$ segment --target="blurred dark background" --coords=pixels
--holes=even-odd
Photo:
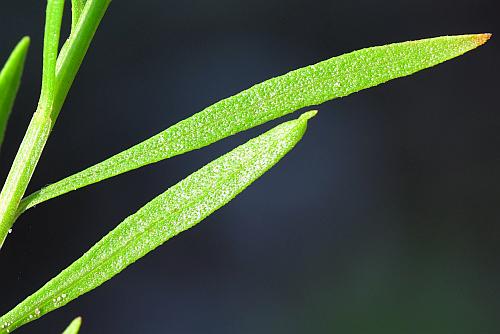
[[[322,105],[300,145],[284,160],[232,202],[195,228],[178,236],[96,290],[33,323],[20,329],[19,333],[59,333],[77,314],[84,317],[83,333],[469,333],[500,333],[500,183],[499,42],[495,36],[487,45],[460,58],[413,76]],[[219,1],[117,0],[111,4],[72,89],[31,184],[30,192],[93,164],[156,133],[211,104],[273,76],[356,49],[398,41],[443,35],[483,32],[500,33],[498,0],[338,1],[285,0]],[[33,209],[19,220],[0,255],[0,313],[4,313],[72,262],[123,219],[158,194],[214,158],[282,121],[278,120],[200,150],[135,171],[54,200]],[[41,72],[42,39],[45,1],[3,1],[0,12],[0,63],[4,61],[16,42],[25,34],[33,38],[25,73],[0,160],[0,175],[3,181],[37,102]]]

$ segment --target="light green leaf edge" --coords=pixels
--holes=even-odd
[[[82,318],[80,317],[76,317],[65,330],[62,334],[78,334],[80,330],[82,322]]]
[[[162,132],[104,161],[39,190],[22,200],[18,209],[17,215],[40,203],[80,188],[152,163],[203,147],[229,136],[285,115],[301,108],[316,105],[335,98],[343,97],[366,88],[372,87],[396,78],[406,76],[458,56],[483,44],[491,37],[488,33],[474,35],[448,36],[393,44],[364,49],[329,59],[320,63],[299,69],[261,83],[232,97],[225,99],[174,125]]]
[[[18,43],[12,52],[4,66],[0,72],[0,147],[3,142],[8,121],[20,84],[26,58],[30,43],[30,39],[26,36]]]
[[[306,130],[307,120],[316,115],[316,110],[304,114],[298,119],[284,123],[253,139],[208,164],[172,187],[151,201],[134,214],[127,218],[79,259],[0,319],[0,333],[7,333],[64,305],[85,293],[97,287],[123,270],[128,266],[174,236],[194,226],[215,211],[226,204],[246,188],[280,160],[299,142]]]

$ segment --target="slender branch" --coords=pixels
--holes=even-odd
[[[50,113],[51,108],[56,89],[56,65],[59,48],[60,32],[64,6],[64,0],[49,0],[47,4],[44,40],[43,60],[42,85],[41,94],[39,104],[49,107],[47,108],[43,108],[44,112]]]
[[[65,44],[63,53],[57,58],[64,0],[49,0],[47,6],[44,48],[44,56],[42,82],[42,89],[38,106],[35,112],[15,158],[0,195],[0,248],[1,248],[15,220],[18,205],[25,192],[59,113],[72,83],[81,64],[96,30],[111,0],[88,0],[73,33]]]
[[[56,87],[56,66],[62,18],[64,6],[64,0],[49,0],[47,4],[44,40],[42,83],[40,98],[37,109],[33,116],[16,156],[0,195],[0,247],[2,246],[6,236],[12,226],[17,208],[31,178],[49,135],[52,124],[50,117],[52,113],[52,108]]]

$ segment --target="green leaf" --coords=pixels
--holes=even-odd
[[[123,270],[128,266],[179,233],[192,227],[231,200],[274,165],[294,147],[302,137],[307,127],[307,120],[315,115],[316,111],[303,114],[300,118],[282,124],[240,146],[205,166],[151,201],[134,214],[127,218],[79,259],[0,319],[0,333],[11,331],[43,315],[64,305],[81,295],[97,287]]]
[[[42,202],[80,188],[152,163],[203,147],[226,137],[290,113],[304,107],[315,105],[371,87],[399,77],[406,76],[458,56],[486,42],[490,35],[480,34],[433,38],[370,48],[357,51],[327,60],[266,81],[227,99],[223,100],[176,124],[143,142],[104,161],[47,187],[25,198],[21,203],[17,214]]]
[[[82,318],[80,317],[78,317],[74,319],[62,334],[77,334],[79,333],[82,322]]]
[[[4,138],[8,120],[19,88],[24,67],[26,57],[29,47],[30,41],[29,37],[25,37],[17,44],[0,73],[0,147]]]

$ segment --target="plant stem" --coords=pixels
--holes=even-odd
[[[39,105],[45,106],[50,108],[42,108],[36,110],[45,113],[50,114],[50,111],[56,90],[56,67],[59,45],[61,25],[65,0],[48,0],[47,4],[44,40],[43,59],[42,84]]]
[[[10,170],[0,196],[0,249],[3,244],[8,233],[15,219],[15,214],[20,201],[24,194],[38,162],[52,127],[52,122],[50,118],[52,113],[52,107],[56,90],[56,67],[61,27],[64,5],[64,0],[48,0],[47,4],[44,40],[42,81],[40,97],[37,109],[33,116]]]
[[[83,11],[80,15],[77,23],[69,38],[64,45],[57,59],[56,72],[56,81],[57,89],[52,110],[53,120],[57,119],[58,115],[61,110],[68,93],[84,58],[97,29],[111,1],[112,0],[87,0]]]
[[[46,143],[72,83],[76,75],[97,28],[111,0],[88,0],[75,29],[65,44],[65,52],[58,57],[57,56],[60,27],[62,16],[63,0],[48,0],[44,47],[44,65],[42,79],[42,90],[37,110],[34,114],[15,158],[0,195],[0,250],[15,220],[17,208],[25,192]]]
[[[14,161],[4,186],[0,195],[0,248],[1,248],[9,231],[14,221],[17,208],[31,178],[49,135],[52,124],[50,117],[43,109],[41,104],[33,116]]]

